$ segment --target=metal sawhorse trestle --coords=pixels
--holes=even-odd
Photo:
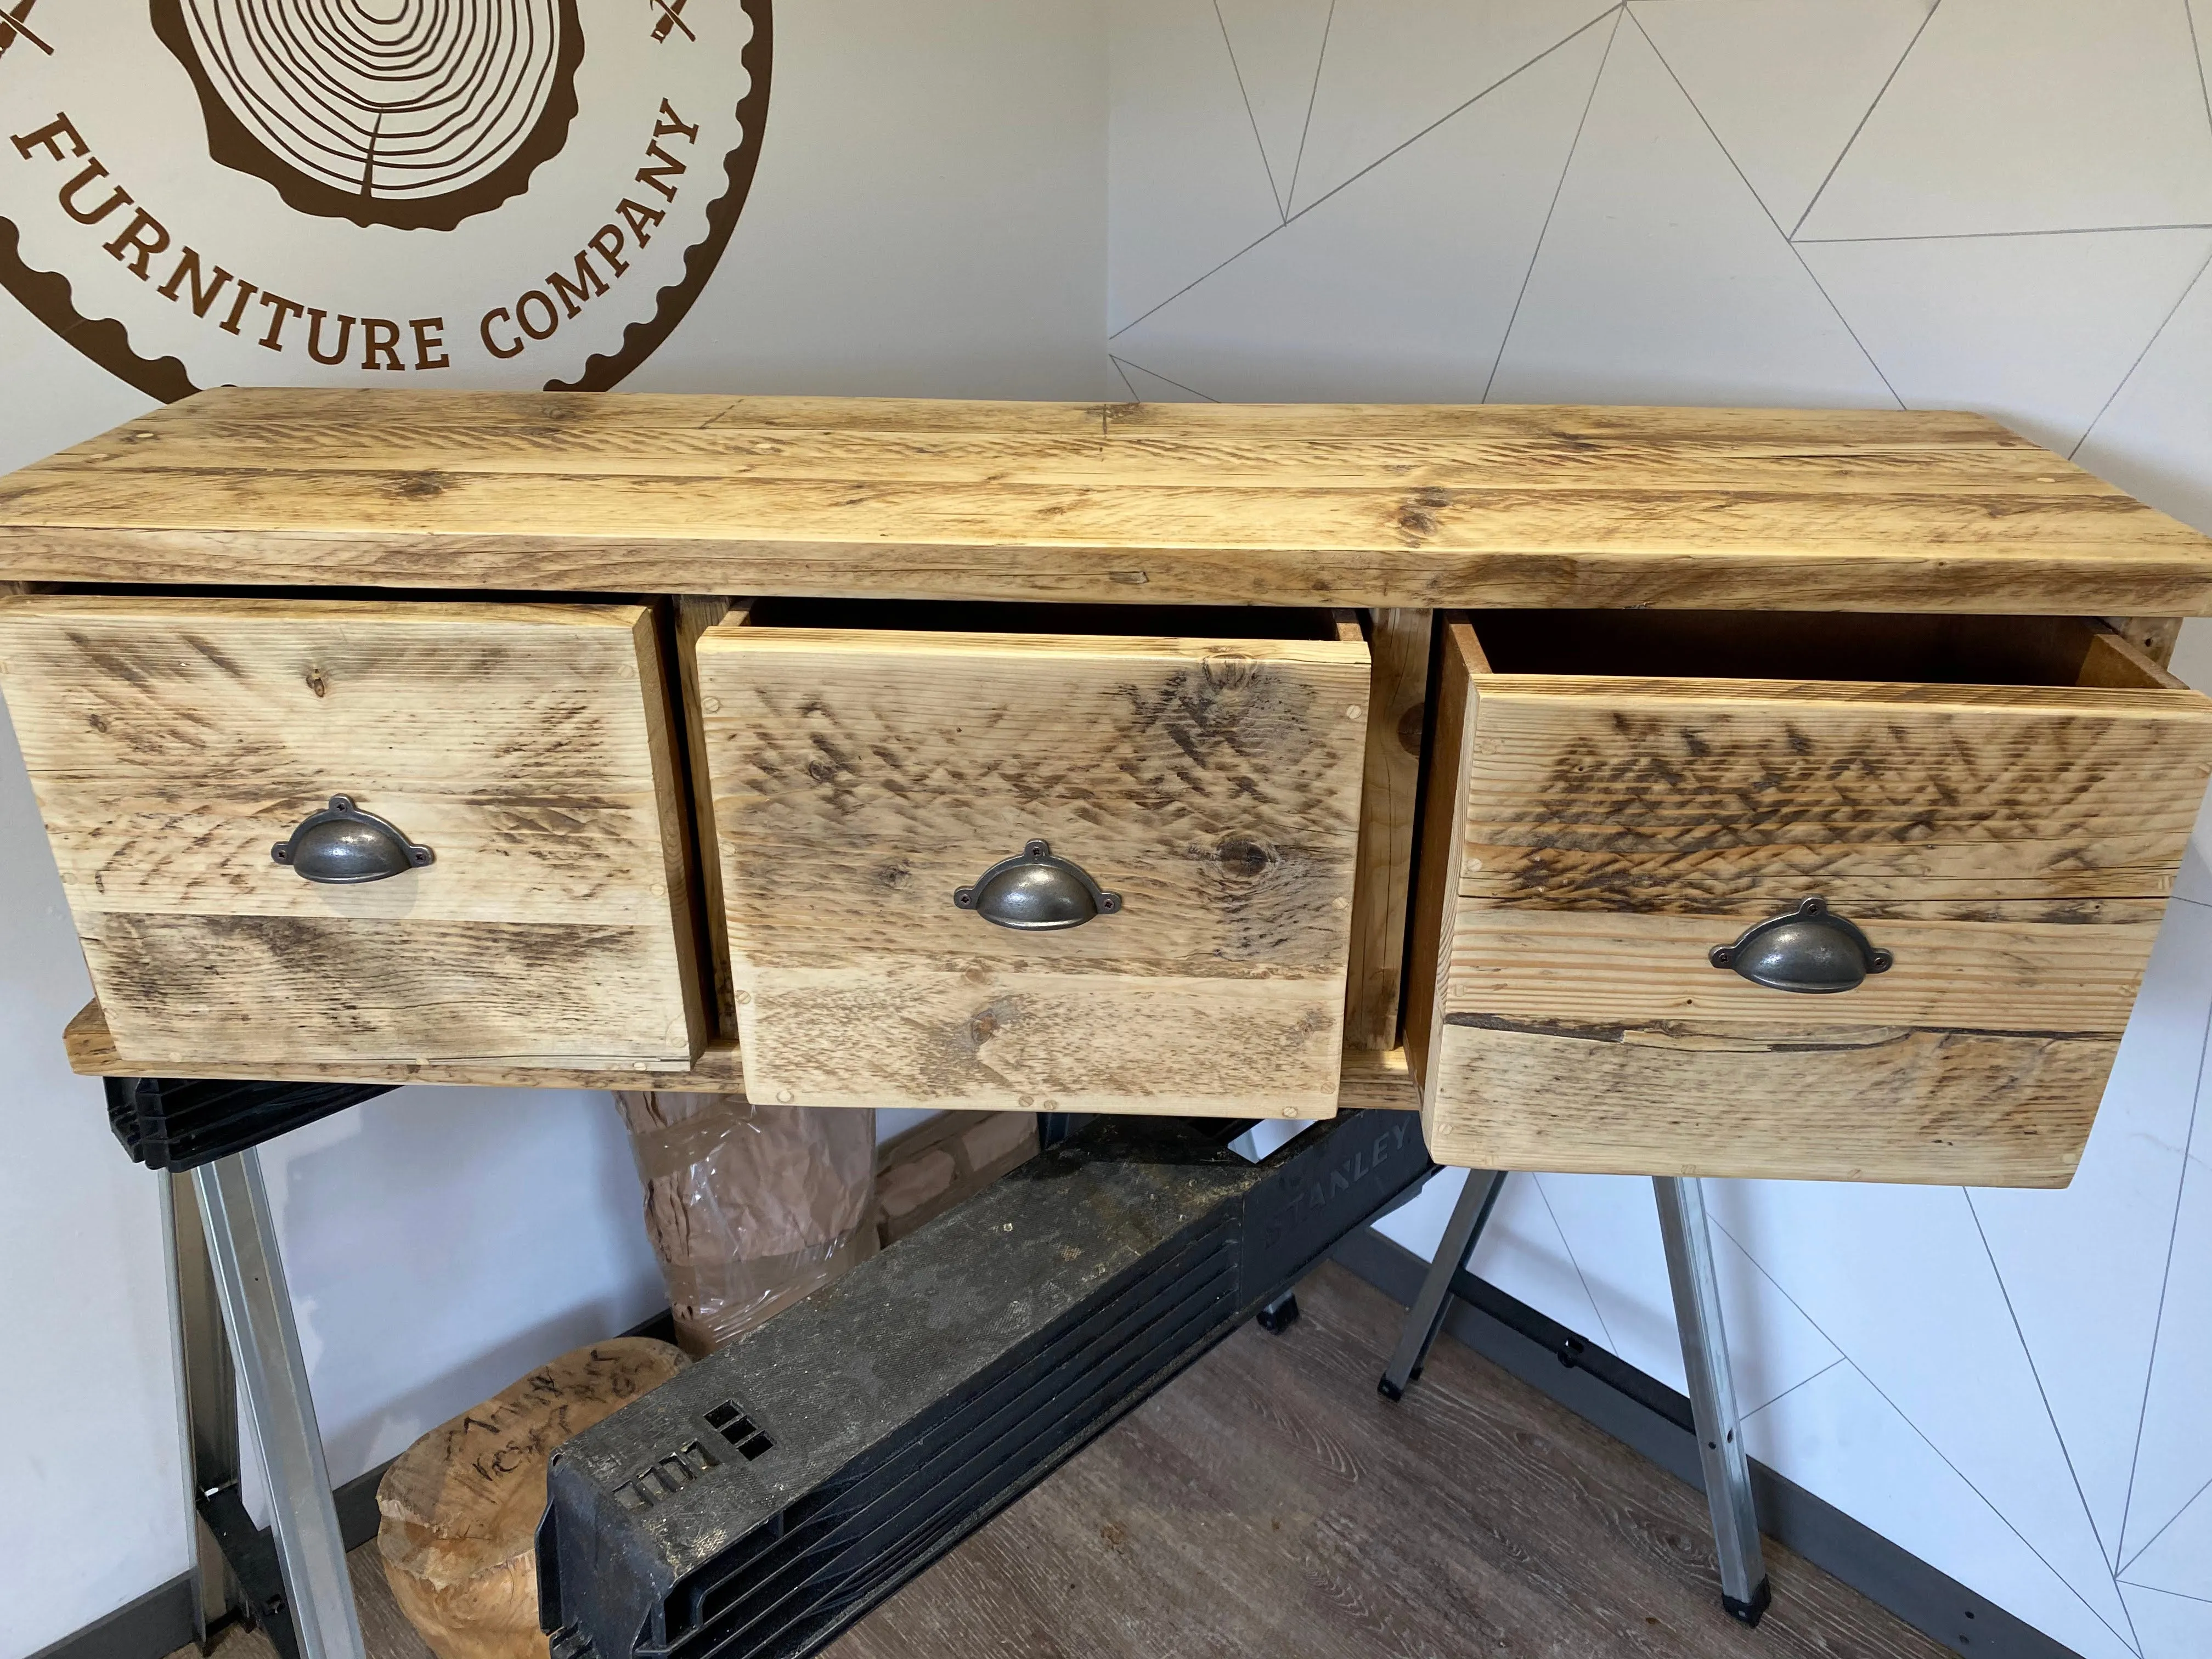
[[[262,1141],[388,1091],[390,1085],[241,1083],[114,1077],[106,1083],[111,1127],[131,1158],[161,1174],[188,1500],[195,1517],[194,1623],[204,1651],[217,1626],[234,1609],[267,1633],[282,1659],[364,1659],[345,1551],[258,1149]],[[240,1498],[240,1405],[267,1481],[274,1546],[252,1524]]]
[[[1746,1452],[1743,1449],[1702,1187],[1696,1177],[1654,1176],[1653,1182],[1683,1353],[1704,1482],[1713,1523],[1723,1607],[1747,1626],[1756,1626],[1771,1602]],[[1454,1276],[1465,1269],[1504,1188],[1508,1171],[1470,1170],[1378,1388],[1385,1396],[1396,1401],[1419,1373],[1448,1311]]]

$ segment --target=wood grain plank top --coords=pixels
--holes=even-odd
[[[1275,605],[1689,606],[2176,615],[2212,611],[2212,541],[1984,416],[1954,412],[1393,405],[1135,405],[640,394],[470,393],[227,388],[198,394],[0,480],[0,579],[29,581],[995,598]]]

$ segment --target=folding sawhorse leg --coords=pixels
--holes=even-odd
[[[1771,1602],[1746,1455],[1743,1448],[1701,1184],[1695,1177],[1655,1176],[1653,1183],[1683,1353],[1703,1474],[1714,1530],[1724,1609],[1745,1625],[1755,1626]],[[1444,1320],[1454,1275],[1466,1267],[1508,1177],[1504,1171],[1471,1170],[1403,1327],[1401,1339],[1377,1387],[1387,1398],[1399,1399],[1420,1370]]]
[[[129,1156],[171,1181],[190,1180],[189,1195],[173,1188],[168,1204],[185,1458],[191,1501],[204,1526],[196,1564],[198,1622],[203,1628],[222,1615],[230,1597],[217,1579],[234,1577],[281,1654],[303,1659],[363,1659],[364,1647],[331,1485],[258,1149],[262,1141],[388,1091],[388,1085],[243,1083],[111,1077],[106,1086],[111,1125]],[[258,1452],[269,1489],[276,1572],[237,1498],[234,1444],[227,1446],[231,1411],[242,1401],[246,1431]],[[211,1281],[223,1333],[210,1330],[203,1288]]]
[[[250,1435],[258,1449],[270,1490],[272,1527],[287,1593],[287,1605],[301,1659],[364,1659],[365,1651],[322,1444],[257,1148],[248,1148],[196,1168],[192,1175]]]

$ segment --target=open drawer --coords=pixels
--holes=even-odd
[[[1326,1116],[1335,1111],[1369,690],[1369,653],[1348,617],[1324,611],[761,600],[717,622],[688,611],[702,827],[724,936],[716,943],[752,1099],[802,1104]]]
[[[685,878],[684,809],[652,615],[642,606],[46,595],[0,600],[0,678],[113,1043],[139,1068],[282,1077],[303,1066],[494,1060],[506,1066],[680,1071],[699,1050],[708,1028]]]
[[[1449,1164],[1540,1170],[1678,1173],[2063,1186],[2078,1161],[2212,767],[2212,707],[2100,624],[2061,618],[1663,611],[1501,611],[1439,618],[1445,624],[1416,908],[1407,1039],[1431,1153]]]

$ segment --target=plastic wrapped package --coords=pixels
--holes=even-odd
[[[735,1096],[664,1091],[617,1094],[644,1189],[647,1231],[660,1262],[681,1345],[695,1356],[708,1352],[871,1255],[876,1250],[874,1113],[871,1110],[754,1105]]]

